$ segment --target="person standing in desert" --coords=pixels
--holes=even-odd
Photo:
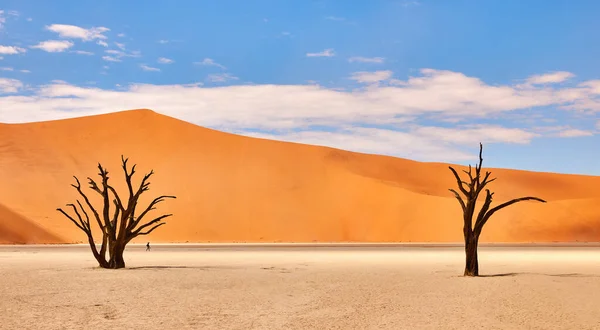
[[[150,244],[151,243],[147,242],[146,247],[146,251],[149,251],[150,249]]]

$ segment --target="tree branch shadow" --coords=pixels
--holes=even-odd
[[[596,275],[576,273],[551,274],[542,273],[522,272],[514,272],[512,273],[501,273],[497,274],[479,275],[479,277],[511,277],[523,275],[537,275],[542,276],[559,277],[572,278],[570,277],[592,278],[596,278],[600,277],[600,275]]]

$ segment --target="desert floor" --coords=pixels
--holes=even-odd
[[[126,252],[127,270],[98,270],[87,246],[0,246],[0,329],[337,329],[600,329],[600,248],[587,246],[567,247],[480,247],[480,278],[462,278],[464,256],[461,246],[417,246],[329,245],[325,246],[193,245],[154,245],[149,253],[144,246],[130,246]]]

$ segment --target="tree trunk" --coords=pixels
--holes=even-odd
[[[112,248],[110,252],[110,259],[109,263],[108,268],[114,269],[125,268],[125,264],[123,256],[124,251],[124,247],[120,244],[113,244]]]
[[[92,237],[90,235],[88,238],[88,242],[95,258],[101,268],[106,268],[108,267],[108,263],[105,259],[104,255],[101,254],[97,252],[97,249]]]
[[[466,263],[465,267],[464,276],[479,276],[478,267],[478,257],[477,253],[478,243],[478,236],[472,233],[470,235],[465,237],[465,243]]]

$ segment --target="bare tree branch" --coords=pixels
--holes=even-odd
[[[136,235],[137,236],[145,235],[149,234],[156,229],[161,226],[167,224],[165,223],[159,223],[159,224],[155,226],[144,232],[141,232]]]
[[[136,236],[143,230],[148,227],[158,223],[162,221],[164,219],[173,215],[171,214],[166,214],[158,217],[145,224],[140,226],[135,230],[132,233],[132,235]]]
[[[466,211],[466,206],[463,200],[459,194],[453,189],[449,189],[455,196],[459,203],[460,203],[463,213]]]
[[[462,181],[460,177],[456,171],[453,167],[449,166],[450,171],[451,170],[455,177],[456,178],[459,190],[467,197],[469,196],[469,192],[463,187],[463,183],[464,184],[468,185],[469,184],[463,181]]]

